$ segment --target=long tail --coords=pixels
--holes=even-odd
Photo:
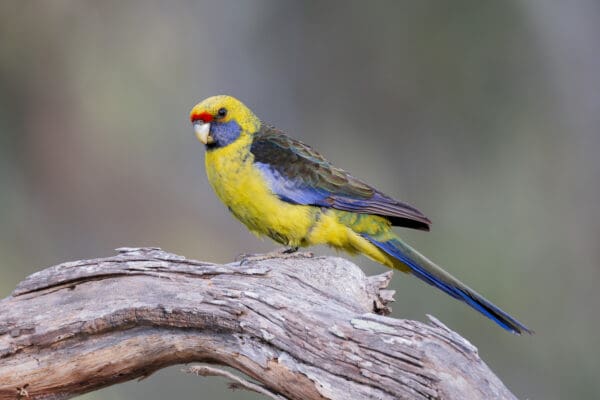
[[[417,251],[406,244],[397,238],[384,241],[379,241],[371,236],[363,234],[362,236],[378,248],[403,264],[408,267],[415,276],[431,285],[440,289],[454,298],[464,302],[495,322],[503,328],[513,333],[518,334],[527,333],[531,334],[534,332],[508,314],[435,264]]]

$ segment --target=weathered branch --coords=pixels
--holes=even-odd
[[[479,358],[475,347],[434,319],[432,325],[383,317],[393,293],[385,289],[392,273],[367,278],[357,266],[341,258],[287,258],[218,265],[190,260],[155,249],[120,249],[117,257],[71,262],[48,268],[30,276],[17,287],[11,296],[0,301],[0,399],[30,398],[41,399],[67,398],[117,383],[148,375],[165,366],[197,361],[232,366],[257,382],[231,376],[237,387],[251,388],[274,398],[299,399],[511,399],[515,398]],[[219,374],[221,370],[201,367],[196,372],[204,375]]]

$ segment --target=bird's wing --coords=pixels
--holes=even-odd
[[[308,146],[283,134],[279,131],[263,124],[261,130],[255,134],[251,149],[255,164],[265,176],[273,192],[283,200],[291,203],[318,206],[353,212],[378,215],[385,217],[394,225],[429,231],[430,220],[414,207],[391,198],[343,170],[335,167],[320,154]]]

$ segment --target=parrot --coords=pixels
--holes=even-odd
[[[190,118],[196,138],[205,145],[205,167],[208,180],[217,196],[233,215],[257,236],[266,236],[287,247],[290,253],[301,247],[325,245],[354,254],[361,254],[385,266],[414,276],[473,308],[513,334],[534,333],[529,328],[447,272],[403,241],[392,230],[393,226],[429,231],[431,221],[416,208],[406,203],[396,200],[334,165],[311,147],[285,134],[281,131],[263,122],[241,101],[229,95],[218,95],[204,99],[191,109]]]

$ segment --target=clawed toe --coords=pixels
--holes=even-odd
[[[271,259],[278,259],[301,258],[311,258],[315,255],[311,252],[298,252],[298,247],[292,247],[290,248],[282,248],[268,253],[258,254],[242,254],[236,257],[236,261],[239,261],[240,265],[244,265],[250,262],[256,262],[263,261]]]

